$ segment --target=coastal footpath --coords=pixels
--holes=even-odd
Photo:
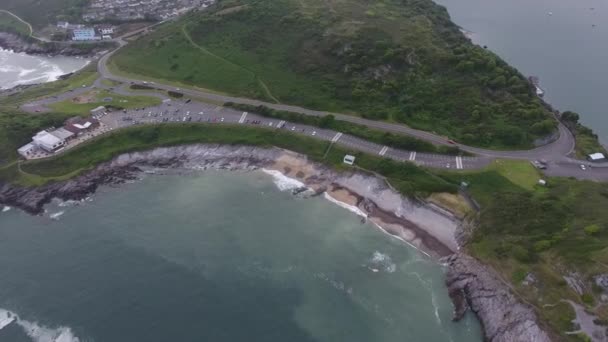
[[[338,172],[323,165],[309,161],[306,156],[277,148],[201,144],[161,148],[140,152],[122,154],[73,179],[30,188],[4,183],[0,185],[0,203],[20,208],[32,214],[40,214],[43,210],[43,206],[54,198],[65,200],[82,200],[103,185],[115,186],[129,180],[137,179],[139,172],[146,168],[175,168],[200,170],[211,169],[241,171],[250,171],[263,168],[276,171],[302,182],[305,186],[293,192],[299,196],[330,196],[333,200],[351,207],[356,207],[359,214],[392,236],[416,247],[435,260],[447,260],[448,272],[446,283],[455,306],[455,320],[461,319],[468,307],[477,315],[484,329],[485,341],[551,341],[539,324],[533,309],[525,304],[519,303],[505,284],[501,282],[494,272],[471,257],[458,252],[459,246],[455,238],[461,228],[461,222],[437,212],[419,202],[403,197],[381,178],[358,171]]]

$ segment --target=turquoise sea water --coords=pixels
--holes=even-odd
[[[348,211],[333,204],[322,197],[303,199],[278,190],[270,176],[262,173],[230,173],[207,172],[193,175],[146,175],[143,180],[115,188],[105,188],[84,203],[73,206],[49,205],[47,214],[34,218],[14,209],[0,213],[0,341],[232,341],[481,341],[480,326],[471,314],[458,324],[451,321],[452,306],[448,298],[441,267],[414,249],[388,236]]]

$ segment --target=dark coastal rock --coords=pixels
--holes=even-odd
[[[32,38],[26,39],[16,34],[4,32],[0,32],[0,47],[4,49],[11,50],[15,52],[36,55],[46,55],[53,56],[57,55],[70,56],[75,56],[92,57],[105,50],[110,49],[112,44],[108,42],[85,43],[76,45],[68,41],[64,42],[48,42],[38,41]]]
[[[548,334],[539,326],[537,317],[532,307],[521,302],[513,295],[507,285],[501,281],[495,272],[475,259],[462,253],[459,253],[447,258],[448,268],[446,283],[451,298],[455,306],[454,320],[460,320],[469,309],[475,313],[482,324],[486,341],[501,342],[545,342],[552,341]]]
[[[80,200],[95,192],[100,185],[105,184],[120,184],[127,180],[134,179],[136,173],[140,169],[130,166],[126,166],[117,168],[103,165],[86,174],[64,182],[59,182],[39,187],[25,187],[4,183],[0,183],[0,203],[19,208],[31,214],[37,215],[43,212],[43,206],[48,203],[54,198],[58,198],[64,200]]]

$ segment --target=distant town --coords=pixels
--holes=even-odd
[[[54,27],[50,27],[43,30],[53,40],[91,41],[112,39],[120,31],[120,25],[131,24],[144,21],[164,21],[181,15],[193,9],[203,9],[213,4],[216,0],[92,0],[89,6],[85,9],[80,22],[58,21]]]

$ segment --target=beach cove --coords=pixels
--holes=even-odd
[[[244,146],[190,145],[167,148],[160,148],[149,151],[123,154],[89,172],[70,181],[56,183],[38,188],[21,188],[5,184],[0,186],[0,202],[12,206],[16,206],[33,213],[45,213],[43,205],[55,198],[66,200],[85,200],[100,186],[133,182],[142,174],[157,172],[161,169],[254,171],[262,168],[278,177],[287,177],[305,185],[292,191],[297,196],[329,203],[319,195],[330,196],[360,215],[347,214],[361,226],[361,215],[367,216],[367,223],[377,234],[386,235],[372,227],[380,225],[385,231],[398,238],[383,241],[393,241],[406,250],[411,249],[408,244],[417,246],[428,255],[415,251],[419,255],[438,268],[440,256],[451,255],[448,259],[443,259],[447,268],[447,277],[441,274],[443,295],[450,293],[456,307],[449,305],[449,319],[470,319],[465,313],[469,307],[475,312],[484,325],[484,335],[505,338],[523,334],[541,341],[547,338],[536,324],[534,313],[527,307],[518,303],[492,271],[471,258],[452,251],[450,245],[454,240],[453,234],[438,233],[459,228],[455,222],[425,207],[400,197],[378,178],[358,172],[338,173],[321,165],[307,161],[306,157],[277,148],[264,149]],[[60,211],[48,214],[50,219],[64,220],[64,214]],[[381,268],[373,267],[367,268],[369,272],[378,273]],[[349,239],[348,235],[335,234],[336,239]],[[161,203],[173,207],[172,200]],[[182,216],[191,222],[197,219],[188,219],[189,214]],[[243,216],[240,220],[250,220],[250,216]],[[290,221],[284,227],[297,224]],[[324,227],[332,227],[334,223],[327,223]],[[194,201],[197,206],[201,203]]]

